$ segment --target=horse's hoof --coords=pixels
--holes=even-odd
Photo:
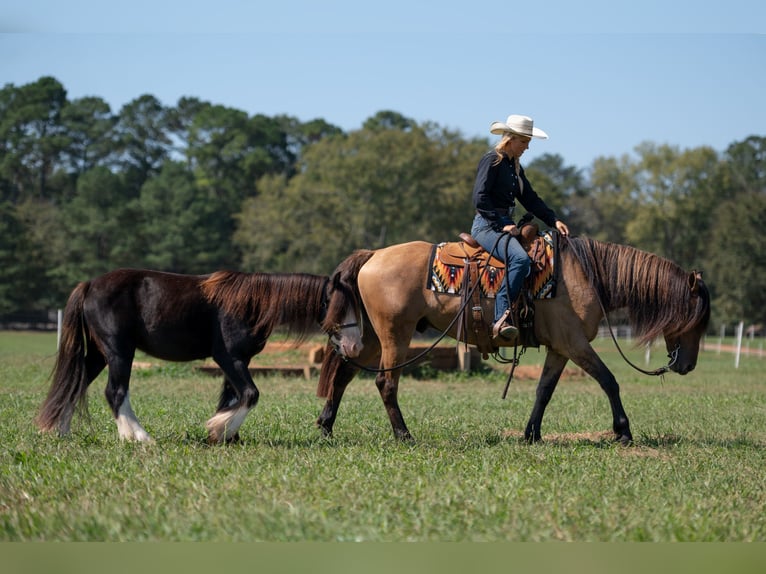
[[[216,433],[209,433],[208,436],[207,441],[208,445],[213,446],[222,444],[225,442],[223,438]]]
[[[524,438],[526,442],[530,444],[537,443],[542,441],[541,433],[539,431],[539,427],[530,423],[525,430],[524,434]]]
[[[236,433],[230,437],[228,437],[225,441],[226,444],[236,444],[240,442],[241,440],[239,433],[238,432]]]
[[[333,431],[332,426],[326,426],[324,422],[320,419],[316,420],[316,425],[319,429],[323,437],[329,438],[332,437]]]
[[[624,446],[631,446],[634,444],[632,436],[628,435],[616,435],[615,438],[615,442],[616,442]]]

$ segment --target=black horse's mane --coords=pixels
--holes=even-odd
[[[648,343],[664,333],[677,334],[708,322],[710,314],[710,297],[706,286],[701,280],[689,281],[694,276],[673,262],[656,255],[630,246],[598,241],[593,239],[577,237],[563,243],[564,250],[570,250],[580,263],[585,275],[598,294],[606,310],[626,308],[632,328],[636,331],[640,344]],[[698,295],[697,305],[691,310],[690,297],[694,294]]]
[[[222,309],[227,314],[244,319],[253,318],[254,328],[269,333],[276,327],[280,325],[286,326],[289,331],[300,338],[304,336],[324,319],[326,311],[325,295],[329,277],[302,273],[291,274],[287,273],[249,273],[230,271],[217,271],[203,281],[200,286],[206,298],[214,305]]]

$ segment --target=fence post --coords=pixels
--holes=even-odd
[[[742,339],[744,327],[744,322],[741,320],[737,327],[736,338],[735,368],[739,367],[741,349],[742,343]]]

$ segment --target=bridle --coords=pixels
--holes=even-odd
[[[335,324],[325,330],[325,333],[331,337],[335,337],[339,336],[344,329],[348,329],[358,327],[362,330],[362,323],[357,321],[347,323]]]
[[[352,322],[342,323],[335,323],[329,327],[325,328],[324,331],[329,337],[329,341],[332,346],[334,351],[342,357],[347,360],[347,358],[342,353],[335,339],[340,337],[343,331],[347,329],[356,328],[360,328],[360,338],[362,338],[364,334],[364,330],[361,312],[361,307],[357,298],[354,294],[354,310],[357,320]],[[324,312],[326,315],[327,309],[327,303],[326,302]],[[325,321],[323,317],[322,322]]]

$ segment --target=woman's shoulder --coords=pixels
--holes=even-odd
[[[484,154],[480,160],[479,165],[487,166],[492,168],[496,168],[500,166],[508,163],[508,156],[502,152],[499,156],[495,150],[490,150]]]
[[[495,165],[500,162],[498,160],[498,153],[494,150],[489,150],[482,156],[480,160],[480,164],[486,164]]]

